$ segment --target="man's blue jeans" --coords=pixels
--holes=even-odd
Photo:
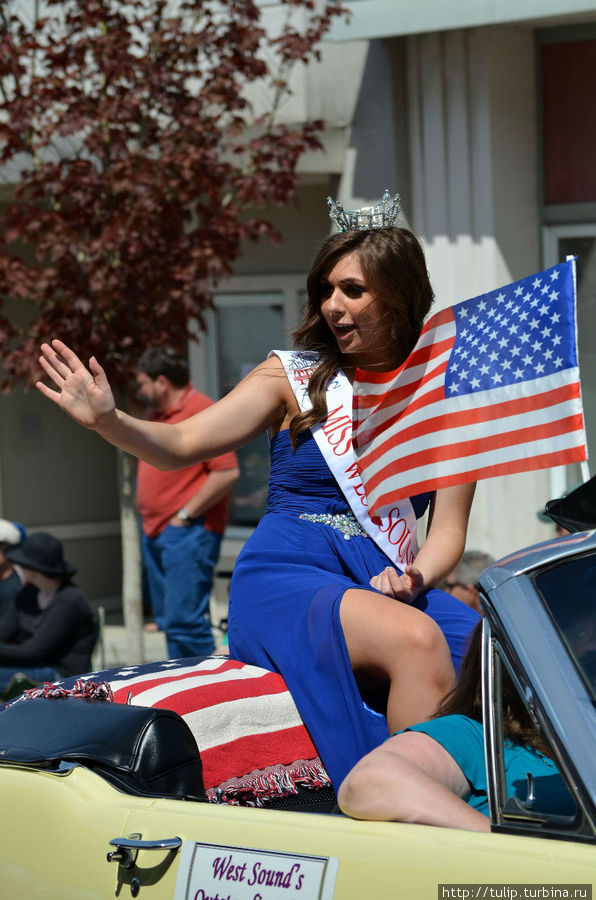
[[[199,517],[184,527],[169,525],[158,535],[153,538],[142,535],[143,558],[155,623],[165,632],[169,657],[173,659],[178,658],[211,654],[215,650],[209,615],[209,601],[213,580],[213,571],[219,557],[222,535],[208,531],[204,528],[203,519]]]
[[[41,683],[47,681],[53,682],[61,680],[62,676],[59,673],[48,666],[31,666],[14,664],[10,666],[0,666],[0,691],[4,691],[10,682],[12,677],[16,673],[23,673],[33,680]]]

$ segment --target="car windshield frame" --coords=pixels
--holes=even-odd
[[[534,580],[535,576],[556,564],[564,564],[579,553],[589,552],[596,565],[596,538],[586,542],[571,542],[568,548],[532,548],[525,554],[518,554],[487,569],[479,579],[481,602],[485,616],[483,644],[483,685],[485,734],[491,817],[494,829],[525,833],[527,828],[513,817],[503,815],[504,777],[498,742],[502,739],[502,724],[498,706],[500,699],[498,678],[500,666],[504,664],[553,749],[553,756],[581,811],[578,827],[571,830],[567,826],[543,829],[533,816],[529,816],[529,834],[596,841],[596,775],[593,749],[596,744],[596,708],[591,694]]]
[[[596,830],[582,803],[576,801],[579,794],[577,779],[559,752],[559,744],[548,739],[552,732],[530,683],[516,662],[512,662],[503,645],[486,622],[483,631],[483,715],[485,738],[485,760],[487,775],[487,786],[492,830],[502,832],[596,843]],[[502,678],[508,676],[537,725],[564,780],[572,809],[563,815],[550,814],[533,807],[532,797],[534,790],[532,779],[529,775],[525,800],[508,792],[505,774],[505,736],[502,696]]]

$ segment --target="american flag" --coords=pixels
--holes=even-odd
[[[386,511],[395,501],[433,489],[506,474],[584,461],[587,457],[579,375],[575,313],[575,260],[569,260],[545,271],[438,312],[428,320],[412,353],[399,369],[381,374],[358,369],[354,383],[353,432],[354,450],[372,514]]]
[[[140,665],[127,665],[79,676],[74,676],[25,692],[30,696],[53,696],[65,692],[81,692],[86,686],[91,689],[110,688],[115,702],[147,707],[159,707],[175,711],[185,720],[194,736],[201,755],[204,781],[208,795],[219,785],[232,779],[241,780],[240,788],[258,784],[261,795],[265,793],[262,783],[266,776],[251,780],[245,777],[257,770],[267,770],[272,767],[290,766],[290,775],[298,771],[303,783],[305,778],[305,760],[310,763],[306,779],[312,781],[313,774],[328,784],[329,778],[322,766],[316,750],[284,681],[279,674],[226,657],[195,657]]]

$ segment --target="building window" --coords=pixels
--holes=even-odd
[[[218,396],[223,396],[265,358],[270,350],[285,347],[283,294],[275,293],[255,297],[237,294],[222,294],[217,297],[214,336],[216,347],[216,368],[218,384]],[[265,511],[269,473],[269,452],[267,435],[263,434],[237,451],[241,475],[234,487],[230,505],[229,526],[254,526]]]
[[[202,381],[208,394],[215,399],[223,397],[274,349],[284,349],[291,345],[291,331],[295,327],[304,297],[303,276],[270,279],[278,286],[269,290],[252,290],[251,278],[247,278],[249,290],[235,289],[241,278],[232,279],[232,290],[215,294],[215,308],[207,317],[208,328],[203,356],[204,376]],[[241,474],[232,491],[227,536],[246,536],[248,529],[254,528],[265,511],[270,468],[268,438],[265,433],[237,451]],[[264,279],[259,278],[258,283],[263,284]]]
[[[542,111],[544,152],[544,199],[545,205],[596,202],[596,172],[593,162],[593,153],[596,140],[596,117],[593,100],[596,83],[596,39],[586,40],[561,40],[543,44],[541,50]]]

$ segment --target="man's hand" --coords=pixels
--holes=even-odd
[[[395,568],[388,566],[382,572],[370,579],[371,586],[384,594],[401,602],[412,603],[424,588],[424,581],[421,571],[410,565],[406,565],[404,574],[399,574]]]
[[[184,528],[189,526],[193,519],[181,519],[177,514],[170,519],[169,524],[175,527],[180,527]]]

